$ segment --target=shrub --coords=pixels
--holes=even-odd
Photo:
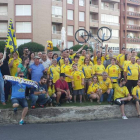
[[[46,48],[42,45],[34,42],[31,42],[23,44],[18,47],[19,55],[22,56],[23,54],[23,50],[26,46],[30,51],[34,52],[37,52],[42,51],[40,52],[44,51],[44,48]]]
[[[4,52],[4,49],[6,42],[2,41],[0,41],[0,52]]]
[[[140,59],[140,52],[138,52],[137,55]]]

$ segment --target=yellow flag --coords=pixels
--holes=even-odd
[[[16,38],[15,35],[15,29],[14,31],[12,19],[10,19],[9,28],[8,29],[8,33],[6,41],[6,47],[10,49],[10,53],[15,52],[17,52],[18,51]]]
[[[53,50],[53,45],[52,41],[47,41],[48,45],[47,46],[47,50]]]

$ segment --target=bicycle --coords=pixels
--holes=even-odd
[[[84,29],[80,29],[76,31],[75,36],[76,41],[79,43],[87,43],[92,37],[98,44],[102,44],[104,41],[108,41],[112,36],[112,29],[111,29],[107,27],[103,26],[104,27],[99,28],[97,32],[97,37],[96,37],[93,35],[92,34],[89,30],[89,33],[88,31]]]

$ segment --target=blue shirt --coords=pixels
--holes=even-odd
[[[26,86],[21,84],[19,84],[15,83],[17,84],[12,84],[12,92],[11,99],[16,98],[25,98],[25,92]]]
[[[39,82],[42,76],[43,76],[44,66],[41,64],[37,65],[33,64],[30,66],[31,70],[31,80],[38,82]]]

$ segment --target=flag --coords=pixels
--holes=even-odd
[[[8,29],[8,33],[6,41],[6,47],[10,49],[10,53],[15,52],[17,52],[18,51],[16,38],[15,33],[15,29],[14,31],[12,19],[10,19],[9,28]]]
[[[47,46],[47,50],[53,50],[53,45],[52,41],[47,41],[48,45]]]

